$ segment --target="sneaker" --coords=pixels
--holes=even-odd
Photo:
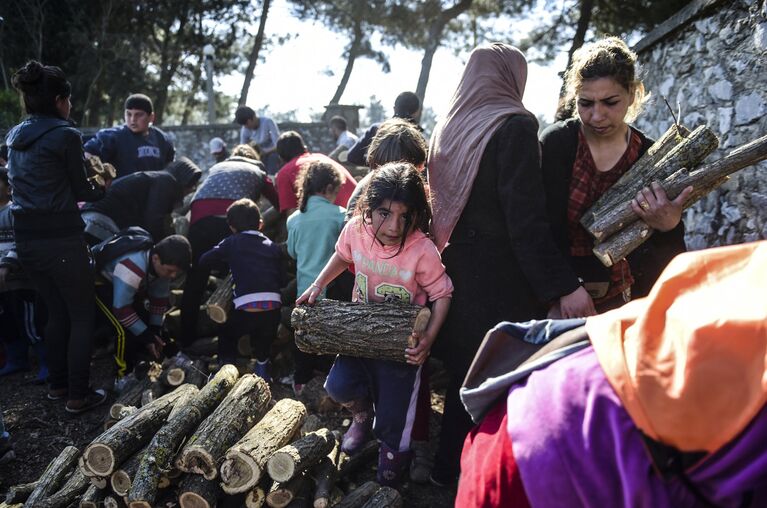
[[[410,465],[410,478],[413,482],[421,484],[428,483],[430,478],[431,472],[433,465],[433,461],[430,454],[427,441],[413,441],[412,446],[413,456]]]
[[[65,408],[66,411],[72,414],[80,414],[96,407],[101,404],[106,400],[107,396],[106,392],[100,389],[98,390],[93,390],[87,394],[85,398],[76,401],[71,399],[66,403]]]
[[[256,364],[254,368],[254,374],[264,379],[267,383],[271,383],[272,379],[269,373],[269,368],[270,364],[269,360],[262,362],[256,361]]]
[[[60,388],[56,389],[50,388],[47,394],[47,399],[54,401],[65,399],[68,394],[68,388]]]

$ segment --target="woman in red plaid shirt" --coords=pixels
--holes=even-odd
[[[657,232],[649,240],[625,259],[607,269],[592,253],[594,240],[579,222],[583,215],[639,158],[654,142],[629,124],[637,115],[647,97],[642,82],[636,77],[636,55],[619,38],[609,37],[583,47],[574,54],[573,61],[566,74],[566,94],[559,116],[572,116],[547,128],[541,135],[543,176],[551,225],[562,251],[570,257],[572,267],[582,280],[600,312],[619,306],[633,297],[645,296],[667,263],[677,254],[685,250],[683,225],[681,218],[683,204],[692,191],[692,187],[687,188],[675,200],[670,200],[657,182],[637,193],[631,204],[636,214]],[[556,305],[549,316],[557,317]]]

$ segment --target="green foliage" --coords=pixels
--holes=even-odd
[[[371,124],[384,121],[387,117],[385,108],[383,105],[381,100],[374,95],[370,96],[370,102],[366,109],[366,121],[367,125],[371,125]]]

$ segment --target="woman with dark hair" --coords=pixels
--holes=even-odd
[[[48,321],[45,331],[45,339],[49,354],[49,400],[67,399],[66,410],[72,413],[81,413],[103,402],[107,396],[103,390],[90,390],[89,382],[95,304],[94,289],[94,273],[83,234],[84,227],[77,205],[78,201],[92,201],[103,197],[103,189],[96,188],[88,178],[80,133],[69,120],[71,87],[61,69],[31,60],[13,76],[12,83],[20,93],[28,117],[10,131],[6,139],[9,149],[8,165],[11,184],[14,190],[12,209],[19,261],[35,283],[48,309]]]
[[[536,117],[521,104],[527,77],[527,65],[522,52],[508,45],[497,43],[476,48],[471,54],[445,120],[436,127],[430,143],[428,174],[434,205],[432,228],[436,245],[442,251],[446,268],[455,285],[454,301],[435,346],[435,356],[442,358],[450,375],[446,396],[440,440],[432,481],[439,484],[448,484],[457,480],[462,443],[472,424],[459,399],[458,389],[485,333],[501,321],[523,321],[545,317],[549,306],[558,301],[566,317],[594,314],[591,301],[555,244],[546,217],[544,193],[540,172]]]

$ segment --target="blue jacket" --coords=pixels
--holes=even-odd
[[[103,162],[111,163],[117,171],[117,178],[139,171],[154,171],[163,169],[170,162],[174,160],[175,150],[169,137],[161,130],[152,126],[146,136],[134,133],[126,126],[101,129],[95,136],[86,142],[84,148],[86,152],[100,157]]]

